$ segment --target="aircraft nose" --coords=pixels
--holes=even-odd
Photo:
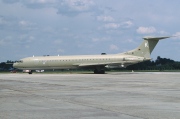
[[[14,63],[13,66],[15,68],[17,68],[18,64],[16,63]]]

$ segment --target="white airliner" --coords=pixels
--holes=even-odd
[[[54,69],[68,69],[83,68],[87,68],[94,69],[94,73],[97,74],[104,74],[105,72],[105,68],[117,68],[126,67],[133,64],[149,60],[151,60],[150,55],[154,48],[158,42],[158,41],[162,39],[168,38],[170,37],[145,37],[144,40],[140,46],[133,50],[122,53],[117,54],[105,55],[87,55],[63,56],[50,56],[32,57],[24,58],[20,60],[13,64],[13,67],[18,69],[27,70],[29,74],[32,74],[33,70],[37,70]]]

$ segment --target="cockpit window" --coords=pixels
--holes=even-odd
[[[14,62],[16,63],[23,63],[23,61],[21,60],[17,61]]]

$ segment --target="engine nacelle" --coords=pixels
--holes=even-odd
[[[24,70],[21,72],[26,73],[28,73],[32,71],[30,70]]]
[[[121,67],[124,68],[125,67],[122,63]]]
[[[39,73],[45,72],[44,71],[44,70],[34,70]]]
[[[120,65],[106,65],[105,67],[109,69],[118,68],[124,68],[126,67],[122,64]]]

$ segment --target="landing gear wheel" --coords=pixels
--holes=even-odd
[[[105,71],[103,70],[98,71],[96,68],[94,71],[94,74],[105,74]]]
[[[105,74],[105,71],[103,70],[100,71],[101,74]]]
[[[32,74],[32,71],[30,71],[29,74]]]
[[[98,70],[96,68],[94,71],[94,74],[98,74]]]

